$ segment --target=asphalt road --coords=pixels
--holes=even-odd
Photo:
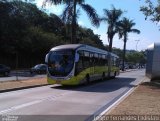
[[[46,86],[42,87],[27,89],[9,92],[3,93],[0,94],[0,121],[4,119],[14,119],[17,121],[77,121],[92,120],[94,115],[100,114],[103,110],[107,108],[111,105],[132,88],[139,84],[143,80],[144,76],[144,70],[136,70],[138,71],[133,71],[120,74],[116,79],[109,80],[91,84],[86,86],[70,87],[62,87],[59,85]],[[10,114],[13,117],[9,117]]]

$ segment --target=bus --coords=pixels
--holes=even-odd
[[[85,84],[87,84],[92,81],[100,79],[105,79],[103,78],[108,77],[108,74],[112,77],[119,75],[119,57],[116,55],[100,49],[90,46],[82,44],[68,44],[66,45],[62,45],[52,48],[46,56],[45,61],[48,67],[47,70],[47,80],[49,84],[74,85]],[[110,63],[110,69],[108,69],[108,62],[110,62]],[[109,56],[111,61],[108,61],[108,57]]]

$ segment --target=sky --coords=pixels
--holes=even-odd
[[[160,32],[157,24],[154,23],[149,20],[145,20],[145,17],[142,12],[139,11],[141,6],[145,5],[144,0],[86,0],[85,3],[90,5],[96,10],[99,15],[99,16],[103,17],[104,15],[103,9],[112,9],[112,5],[113,6],[117,9],[121,9],[122,11],[126,11],[122,16],[122,17],[126,17],[134,21],[137,24],[133,27],[136,29],[138,29],[142,32],[140,34],[130,33],[129,34],[126,48],[129,50],[137,50],[139,51],[147,49],[147,47],[151,44],[155,42],[160,42]],[[80,16],[78,20],[78,23],[82,26],[87,28],[91,28],[94,32],[96,34],[100,35],[100,39],[102,40],[104,44],[108,44],[107,36],[106,31],[107,33],[107,23],[102,22],[99,28],[97,28],[91,25],[90,21],[86,13],[81,9],[80,10]],[[60,16],[63,10],[63,6],[46,5],[46,12],[53,13]],[[123,40],[121,39],[119,39],[118,35],[115,35],[113,41],[113,47],[123,49]],[[40,9],[42,6],[43,0],[35,0],[36,4]]]

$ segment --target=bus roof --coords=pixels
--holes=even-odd
[[[60,45],[52,48],[51,51],[62,49],[65,49],[63,48],[68,49],[76,49],[84,45],[82,44],[68,44],[64,45]]]
[[[60,45],[52,48],[50,51],[53,51],[63,49],[73,49],[74,50],[81,49],[81,48],[87,51],[88,51],[99,53],[106,54],[110,53],[106,51],[98,48],[93,47],[88,45],[82,44],[68,44],[64,45]],[[111,53],[112,56],[119,58],[116,54]]]

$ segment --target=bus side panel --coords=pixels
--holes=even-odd
[[[79,73],[78,75],[73,77],[68,80],[61,81],[63,82],[60,84],[65,85],[76,85],[81,84],[85,82],[86,75],[88,74],[92,74],[92,71],[91,71],[93,67],[89,68],[88,68]]]
[[[71,79],[59,81],[58,80],[59,84],[66,85],[77,85],[82,84],[86,82],[86,75],[89,74],[91,78],[90,82],[91,81],[95,81],[93,80],[101,79],[102,77],[103,72],[105,73],[105,77],[109,76],[108,75],[108,67],[104,66],[94,66],[96,67],[91,67],[86,69],[81,72],[76,76],[69,78]],[[111,70],[112,76],[114,76],[118,75],[119,73],[119,68],[117,67],[112,67]],[[56,80],[52,79],[49,77],[48,76],[48,80],[47,78],[49,84],[55,84],[57,83]],[[115,74],[116,71],[116,75]]]
[[[47,80],[48,84],[56,84],[56,81],[53,79],[47,76]]]
[[[91,80],[89,81],[94,81],[94,80],[102,78],[102,76],[103,72],[107,72],[108,70],[106,67],[102,66],[103,67],[97,66],[95,67],[91,67],[86,69],[81,72],[76,76],[71,78],[71,79],[63,81],[62,82],[61,84],[64,85],[75,85],[82,84],[86,82],[86,75],[89,74]]]

